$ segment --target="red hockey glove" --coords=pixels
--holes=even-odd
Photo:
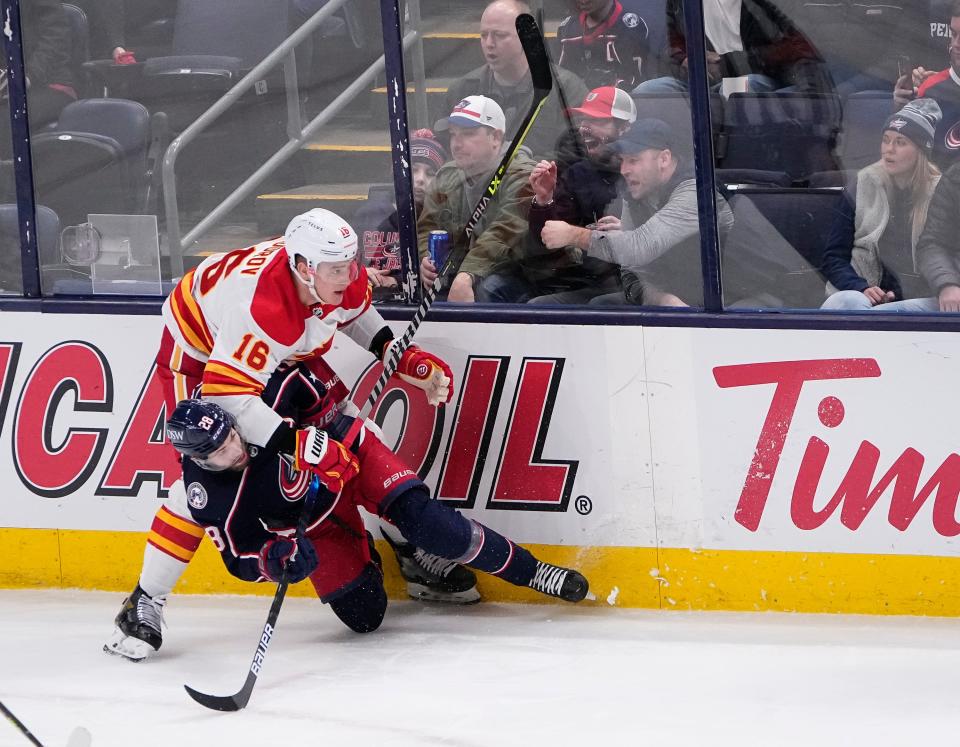
[[[357,459],[344,444],[332,438],[325,432],[309,426],[296,432],[295,469],[302,471],[310,471],[317,475],[326,488],[334,493],[339,493],[347,483],[359,473],[359,464]]]
[[[423,350],[415,345],[410,345],[401,356],[396,373],[404,381],[424,390],[429,404],[436,406],[450,401],[453,393],[453,376],[450,367],[440,358]],[[385,360],[389,355],[391,346],[387,346]]]
[[[275,582],[279,582],[285,569],[287,573],[286,580],[290,583],[297,583],[311,574],[316,568],[318,564],[318,557],[311,541],[306,537],[292,538],[284,538],[270,539],[260,550],[258,562],[261,575]]]

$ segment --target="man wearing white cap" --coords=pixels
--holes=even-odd
[[[475,95],[466,97],[454,106],[448,118],[452,161],[444,165],[437,173],[433,186],[426,194],[423,211],[418,222],[421,279],[426,284],[433,283],[438,269],[427,255],[427,238],[431,230],[444,230],[449,232],[453,246],[465,241],[464,229],[501,159],[504,151],[505,116],[501,107],[490,98]],[[533,167],[533,161],[521,149],[515,156],[499,188],[498,196],[480,220],[472,244],[449,289],[448,300],[466,302],[489,300],[480,287],[481,281],[496,270],[509,265],[519,256],[528,228],[526,218],[532,193],[527,179]]]

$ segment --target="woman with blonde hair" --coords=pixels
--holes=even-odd
[[[930,201],[940,177],[940,171],[930,160],[934,133],[942,115],[939,105],[932,99],[923,98],[912,101],[887,119],[883,129],[880,160],[859,171],[838,211],[824,255],[823,271],[829,282],[827,288],[829,296],[821,308],[833,310],[936,311],[929,299],[934,294],[917,268],[916,255],[917,242],[926,221]]]

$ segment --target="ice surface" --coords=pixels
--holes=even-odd
[[[260,678],[247,710],[229,715],[204,710],[185,695],[183,683],[214,694],[231,694],[241,686],[269,606],[269,598],[176,596],[169,601],[164,645],[158,657],[138,665],[101,653],[123,595],[73,591],[0,591],[0,698],[48,747],[61,747],[78,724],[92,731],[93,746],[216,745],[263,747],[279,743],[328,747],[544,745],[763,746],[951,744],[960,726],[960,621],[948,619],[666,612],[560,605],[531,606],[482,604],[460,608],[393,601],[382,629],[368,636],[352,635],[327,609],[312,599],[287,599]],[[0,720],[0,746],[29,744],[5,721]]]

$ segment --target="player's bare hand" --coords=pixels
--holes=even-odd
[[[432,285],[438,275],[437,269],[433,262],[428,256],[424,256],[421,261],[420,268],[420,274],[421,282],[426,286]]]
[[[529,182],[534,191],[536,202],[541,205],[545,205],[553,199],[557,181],[557,170],[556,163],[552,161],[541,160],[533,169],[529,178]]]
[[[939,303],[940,311],[945,312],[960,312],[960,286],[952,285],[948,285],[941,290],[939,294]]]
[[[460,302],[475,302],[475,296],[473,282],[473,277],[468,273],[460,273],[456,274],[447,297],[449,301]]]

